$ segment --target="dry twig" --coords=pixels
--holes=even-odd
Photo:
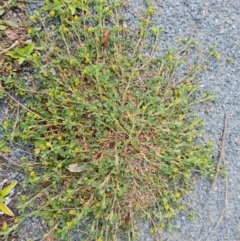
[[[1,158],[7,161],[11,164],[18,167],[21,167],[21,165],[17,163],[18,162],[11,160],[13,159],[8,158],[7,156],[2,153],[0,153],[0,160]]]
[[[58,227],[59,223],[59,221],[53,228],[48,231],[40,241],[48,240],[46,239],[50,237],[50,236],[57,227]]]
[[[213,183],[210,189],[210,191],[212,191],[214,187],[217,180],[217,179],[219,172],[220,166],[221,164],[224,159],[224,152],[225,142],[226,136],[227,120],[227,115],[225,112],[224,119],[224,125],[222,139],[220,152],[218,160],[218,165],[217,163],[216,171]]]
[[[221,213],[215,226],[211,232],[208,236],[206,240],[207,241],[209,241],[210,238],[215,231],[217,227],[218,227],[224,216],[224,214],[227,208],[228,194],[228,181],[226,177],[225,182],[225,192],[224,205],[222,209]],[[223,158],[224,163],[225,163],[225,159]]]
[[[224,148],[226,135],[227,121],[227,115],[225,112],[224,119],[224,127],[223,131],[222,140],[220,148],[221,148],[220,151],[217,168],[216,167],[216,172],[213,184],[210,190],[212,190],[216,182],[219,171],[220,165],[222,160],[223,161],[225,165],[224,152]],[[206,241],[209,241],[210,238],[215,231],[217,227],[218,227],[222,220],[224,216],[224,214],[227,208],[228,196],[228,181],[226,177],[225,182],[225,190],[224,205],[223,205],[221,213],[216,224],[209,235],[207,236]],[[198,241],[202,240],[202,238],[201,237]]]

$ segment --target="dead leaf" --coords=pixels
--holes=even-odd
[[[220,29],[219,33],[221,34],[225,32],[225,28],[224,30],[223,26],[221,26]]]
[[[10,30],[6,30],[5,33],[7,37],[8,38],[12,40],[15,40],[19,38],[19,35]]]
[[[53,68],[51,68],[50,71],[55,77],[56,74],[56,70]]]
[[[34,151],[35,154],[39,154],[41,150],[40,148],[35,148]]]
[[[204,16],[208,16],[208,10],[206,9],[205,8],[202,12],[203,17]]]
[[[130,214],[128,213],[124,220],[125,221],[124,225],[124,229],[128,227],[129,226],[130,218]]]
[[[9,109],[7,108],[5,108],[4,112],[5,116],[7,116],[9,112]]]
[[[102,46],[108,43],[109,40],[110,30],[106,30],[103,35],[102,42]]]
[[[78,166],[78,164],[70,164],[67,169],[71,172],[75,172],[80,173],[78,172],[82,172],[86,169],[82,166]]]

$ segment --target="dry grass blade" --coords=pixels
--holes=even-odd
[[[210,191],[212,191],[216,183],[220,168],[222,161],[223,163],[224,158],[224,154],[225,140],[226,136],[227,122],[227,115],[225,112],[224,119],[224,126],[222,138],[220,153],[219,155],[218,162],[216,169],[216,171],[213,183],[210,189]]]

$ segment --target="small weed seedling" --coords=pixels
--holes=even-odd
[[[34,44],[32,43],[28,44],[26,47],[22,48],[18,48],[17,46],[14,50],[15,51],[9,51],[5,54],[11,56],[13,58],[18,59],[18,63],[21,64],[25,61],[30,57],[32,52],[34,48]]]
[[[46,0],[44,6],[31,17],[28,33],[35,45],[15,49],[10,55],[19,59],[19,65],[24,61],[34,65],[33,75],[28,77],[28,81],[15,74],[3,79],[2,89],[9,98],[13,99],[9,92],[13,87],[17,96],[24,99],[24,105],[20,113],[18,127],[13,131],[9,125],[5,129],[7,138],[10,132],[16,141],[34,146],[35,159],[31,161],[22,158],[22,165],[25,171],[24,187],[31,192],[31,196],[22,196],[18,206],[20,215],[24,216],[31,209],[35,215],[48,222],[58,240],[70,240],[71,230],[82,228],[85,240],[117,240],[117,235],[122,232],[130,241],[138,237],[137,220],[148,220],[151,224],[150,234],[155,234],[162,228],[166,227],[173,216],[184,208],[180,198],[188,192],[192,186],[191,171],[198,172],[204,176],[213,177],[214,163],[210,161],[213,150],[211,141],[201,146],[196,140],[202,133],[204,122],[192,113],[192,106],[200,102],[213,100],[213,96],[206,94],[199,98],[195,95],[199,88],[195,80],[196,74],[203,69],[210,57],[219,55],[214,48],[201,60],[187,69],[185,77],[178,77],[178,70],[184,64],[185,53],[195,50],[197,44],[194,40],[180,41],[180,50],[171,50],[160,56],[158,53],[160,30],[151,24],[151,18],[154,13],[154,6],[146,5],[147,10],[138,20],[138,26],[133,29],[124,25],[124,7],[120,1],[114,1],[110,4],[105,0],[66,1]]]

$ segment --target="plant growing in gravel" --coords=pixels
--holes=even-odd
[[[121,13],[124,7],[120,1],[115,1],[111,4],[104,0],[92,1],[82,1],[82,5],[67,5],[68,1],[46,1],[41,11],[30,17],[32,24],[27,31],[35,43],[35,52],[25,60],[34,65],[33,76],[29,76],[27,84],[25,79],[13,74],[7,78],[2,78],[3,84],[2,90],[12,99],[16,99],[8,93],[13,86],[17,95],[24,98],[25,104],[21,111],[15,139],[23,144],[31,144],[34,148],[35,158],[31,162],[22,157],[22,165],[25,171],[24,187],[32,191],[31,195],[22,197],[18,205],[20,217],[37,207],[33,213],[46,221],[54,231],[55,235],[64,240],[70,240],[70,231],[79,228],[84,228],[85,240],[115,240],[121,230],[130,241],[138,237],[137,220],[148,220],[151,224],[150,233],[155,234],[158,230],[167,226],[173,216],[182,208],[181,197],[188,193],[192,185],[191,172],[198,172],[202,175],[212,177],[214,166],[210,159],[213,150],[211,141],[201,146],[196,140],[201,134],[205,123],[192,113],[192,106],[197,103],[212,100],[212,96],[206,94],[198,98],[196,94],[199,88],[195,78],[197,73],[201,71],[209,58],[218,54],[214,48],[202,60],[188,68],[184,77],[179,77],[177,70],[183,66],[185,54],[197,46],[194,40],[180,41],[183,46],[180,50],[170,50],[162,56],[158,55],[158,47],[161,31],[150,24],[155,7],[147,4],[147,11],[139,18],[137,30],[124,25],[124,17]]]
[[[13,50],[15,51],[9,51],[5,54],[11,56],[13,58],[18,59],[18,63],[21,64],[28,59],[32,52],[34,48],[34,43],[29,43],[28,45],[23,48],[19,48],[17,47]]]

